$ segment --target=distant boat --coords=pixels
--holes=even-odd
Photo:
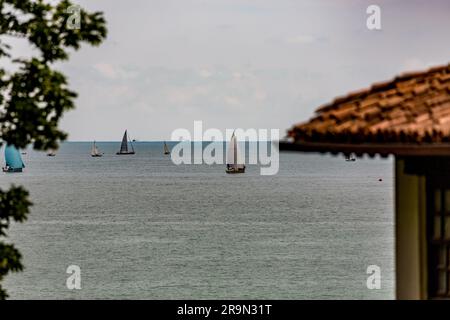
[[[56,156],[56,154],[55,150],[51,149],[50,149],[47,154],[47,156],[52,157]]]
[[[130,140],[131,150],[132,151],[128,151],[128,141],[127,130],[125,130],[122,141],[120,151],[119,151],[115,154],[120,155],[130,155],[135,154],[135,153],[132,142]]]
[[[91,151],[91,156],[94,157],[101,157],[103,156],[103,152],[102,154],[98,149],[96,145],[96,143],[94,140],[93,145]]]
[[[345,161],[353,161],[351,162],[356,161],[356,159],[351,153],[349,156],[348,154],[345,158]]]
[[[233,134],[230,141],[227,156],[227,164],[226,173],[244,173],[245,171],[245,162],[241,155],[238,145],[238,141],[233,131]]]
[[[18,172],[22,172],[23,168],[25,168],[25,166],[23,162],[20,154],[18,150],[12,145],[7,145],[5,148],[5,158],[6,166],[2,168],[3,172],[9,172],[7,173]]]
[[[166,155],[170,154],[170,151],[165,141],[164,142],[164,154]]]

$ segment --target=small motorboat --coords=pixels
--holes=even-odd
[[[235,166],[227,164],[226,173],[230,174],[241,173],[245,173],[245,165],[239,166]]]

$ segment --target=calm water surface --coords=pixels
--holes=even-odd
[[[106,156],[94,159],[89,155],[91,143],[64,143],[54,158],[30,150],[24,157],[27,168],[23,174],[1,174],[0,184],[3,189],[12,183],[24,185],[29,190],[34,204],[28,222],[11,226],[8,237],[23,253],[24,273],[7,275],[4,284],[12,299],[183,299],[187,298],[210,299],[344,299],[390,299],[394,297],[393,188],[393,167],[391,159],[359,159],[355,162],[346,162],[340,157],[283,152],[280,157],[280,172],[274,176],[260,176],[258,166],[249,166],[244,175],[226,175],[223,165],[173,165],[169,157],[162,155],[162,143],[135,143],[136,156],[115,156],[119,143],[97,143]],[[366,267],[372,264],[380,265],[382,273],[382,289],[369,291],[366,286]],[[66,289],[66,268],[70,265],[81,266],[82,290]]]

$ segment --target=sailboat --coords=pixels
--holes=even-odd
[[[128,141],[127,130],[125,130],[122,141],[120,151],[119,151],[115,154],[120,155],[130,155],[135,154],[134,148],[132,143],[130,140],[131,150],[130,152],[128,149]]]
[[[22,172],[23,168],[25,168],[25,166],[23,162],[20,154],[18,150],[12,145],[7,145],[5,148],[5,158],[6,166],[2,168],[3,172],[9,172],[7,173],[16,172]]]
[[[102,154],[98,149],[96,145],[96,143],[94,140],[93,145],[91,151],[91,156],[94,157],[101,157],[103,156],[103,152]]]
[[[47,156],[52,157],[56,156],[56,154],[55,150],[51,149],[50,149],[47,154]]]
[[[227,154],[227,164],[226,173],[244,173],[245,171],[245,161],[242,157],[238,146],[238,141],[233,131],[233,134],[230,141]]]
[[[164,154],[166,155],[170,154],[169,148],[168,147],[165,141],[164,142]]]
[[[346,155],[345,160],[346,161],[356,161],[356,158],[352,155],[354,154],[349,154],[351,155]]]

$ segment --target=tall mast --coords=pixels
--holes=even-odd
[[[131,140],[131,138],[129,138],[130,143],[132,151],[133,153],[134,151],[134,149],[133,144]]]
[[[238,166],[237,161],[237,140],[235,136],[234,135],[233,133],[234,140],[233,138],[234,157],[234,166],[236,167]]]

